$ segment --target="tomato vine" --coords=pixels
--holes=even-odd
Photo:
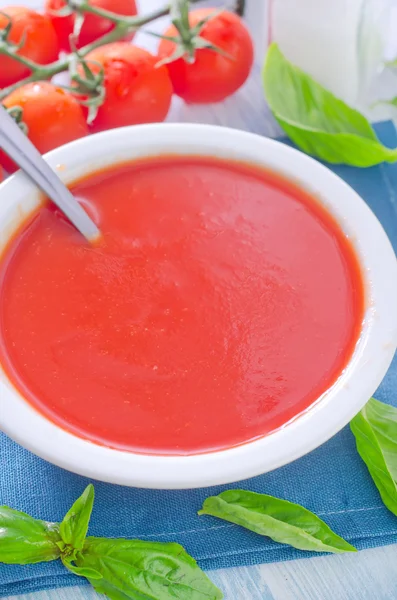
[[[150,13],[146,15],[130,16],[120,15],[97,7],[90,4],[89,0],[81,0],[77,3],[73,0],[67,0],[68,8],[73,12],[77,12],[81,15],[88,13],[105,18],[115,24],[114,29],[79,50],[79,56],[84,57],[95,49],[103,45],[123,39],[127,34],[137,31],[143,26],[171,12],[173,3]],[[47,65],[38,64],[17,53],[19,47],[14,45],[9,39],[10,23],[0,33],[0,54],[7,56],[23,64],[32,71],[30,75],[11,85],[0,90],[0,100],[4,99],[9,94],[23,85],[31,82],[50,79],[55,75],[64,71],[68,70],[73,53],[67,55]],[[188,0],[183,0],[185,6],[189,5]],[[190,0],[191,3],[197,3],[201,0]]]

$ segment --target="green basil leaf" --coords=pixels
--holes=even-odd
[[[0,562],[8,564],[31,564],[55,560],[61,555],[57,543],[60,539],[58,525],[35,519],[24,513],[2,505],[0,508]]]
[[[77,550],[82,550],[86,536],[94,502],[94,488],[92,484],[89,484],[82,495],[77,500],[65,516],[60,526],[60,532],[63,542],[67,545]]]
[[[62,557],[62,562],[65,567],[70,571],[76,575],[92,580],[98,580],[102,579],[102,575],[97,571],[91,568],[79,567],[74,564],[73,560],[69,557]]]
[[[94,569],[102,575],[102,580],[90,582],[98,592],[105,593],[112,600],[125,600],[129,599],[150,600],[218,600],[224,597],[220,591],[201,570],[194,559],[187,554],[183,547],[178,544],[145,541],[88,537],[85,542],[83,551],[78,554],[76,561],[78,567]]]
[[[369,167],[386,161],[393,162],[397,160],[397,149],[389,149],[380,142],[367,119],[361,114],[333,95],[300,69],[289,62],[282,54],[277,44],[274,43],[269,47],[263,73],[263,77],[266,99],[275,118],[294,143],[305,152],[327,162],[337,164],[341,163],[361,167]]]
[[[148,596],[139,594],[132,595],[129,591],[127,594],[110,584],[106,581],[102,579],[101,581],[93,580],[89,580],[91,584],[98,593],[104,595],[111,600],[147,600]],[[154,597],[150,597],[151,599]]]
[[[386,507],[397,516],[397,409],[372,398],[351,422],[350,426],[356,440],[357,449],[362,459],[365,463]]]
[[[329,526],[313,513],[299,505],[267,495],[241,490],[229,490],[217,496],[206,499],[201,510],[198,514],[214,516],[244,527],[258,534],[269,537],[277,542],[290,545],[297,549],[309,551],[339,553],[357,551],[354,547],[332,531]]]

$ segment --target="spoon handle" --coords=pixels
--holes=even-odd
[[[69,219],[88,241],[93,241],[98,238],[100,234],[99,230],[89,216],[57,175],[45,161],[37,150],[8,113],[0,106],[0,146],[25,173],[58,207]]]

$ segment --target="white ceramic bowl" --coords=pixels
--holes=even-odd
[[[169,153],[219,156],[251,162],[277,171],[297,182],[315,195],[334,216],[353,244],[360,261],[365,284],[366,313],[361,337],[354,354],[347,367],[338,380],[311,408],[276,432],[242,446],[218,452],[184,457],[176,456],[170,457],[142,455],[109,449],[79,438],[61,429],[33,409],[13,387],[4,374],[0,372],[0,424],[5,433],[32,452],[61,467],[92,478],[125,485],[153,488],[191,488],[237,481],[269,471],[293,461],[326,441],[350,421],[375,391],[388,369],[397,345],[397,264],[393,250],[380,224],[361,198],[345,183],[325,167],[307,156],[276,141],[234,130],[209,126],[182,124],[160,124],[115,130],[74,142],[48,154],[46,158],[66,183],[70,183],[94,170],[138,157]],[[34,187],[22,174],[18,173],[0,185],[0,251],[23,220],[38,204],[39,196]]]

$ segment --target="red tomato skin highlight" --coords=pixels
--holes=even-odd
[[[9,38],[14,44],[18,44],[21,40],[24,34],[26,37],[25,42],[18,54],[29,59],[34,62],[45,65],[51,63],[57,59],[59,52],[59,43],[54,29],[50,19],[26,7],[20,6],[9,6],[1,9],[0,16],[0,29],[4,28],[8,23],[7,15],[12,21],[12,26]],[[28,76],[31,72],[29,68],[11,58],[0,54],[0,88],[7,87]]]
[[[46,14],[51,20],[58,37],[60,43],[61,49],[67,52],[71,51],[69,37],[73,31],[75,19],[75,15],[65,16],[57,16],[56,12],[65,7],[66,3],[64,0],[47,0],[45,7]],[[102,17],[86,13],[84,23],[81,30],[77,44],[78,49],[93,42],[114,29],[114,24]],[[94,6],[120,15],[133,16],[137,14],[137,9],[135,0],[91,0],[90,3]],[[132,39],[135,34],[132,33],[127,35],[124,39]]]
[[[26,125],[29,138],[42,155],[64,144],[88,135],[88,128],[82,108],[76,99],[67,92],[49,82],[34,82],[20,87],[4,99],[3,103],[6,108],[17,106],[21,107],[23,111],[23,121]],[[4,152],[0,151],[0,162],[9,173],[13,173],[18,168],[15,164]]]
[[[158,59],[146,50],[123,42],[117,42],[100,47],[88,54],[86,58],[94,73],[100,70],[98,63],[104,68],[105,101],[100,107],[91,127],[94,132],[123,126],[164,121],[170,108],[173,90],[171,81],[166,67],[157,67]]]
[[[240,18],[236,15],[227,11],[223,11],[218,15],[208,21],[202,30],[201,37],[205,38],[230,56],[230,58],[214,51],[206,49],[196,49],[194,64],[189,64],[182,58],[167,64],[169,70],[175,93],[189,103],[214,103],[222,101],[229,96],[235,93],[246,81],[253,65],[254,51],[252,39],[248,30]],[[164,39],[160,42],[158,54],[160,60],[170,57],[174,53],[176,46],[174,42]],[[216,9],[199,9],[190,12],[190,24],[193,28],[202,19]],[[166,30],[165,35],[170,36],[176,36],[178,32],[175,27],[171,26]]]

